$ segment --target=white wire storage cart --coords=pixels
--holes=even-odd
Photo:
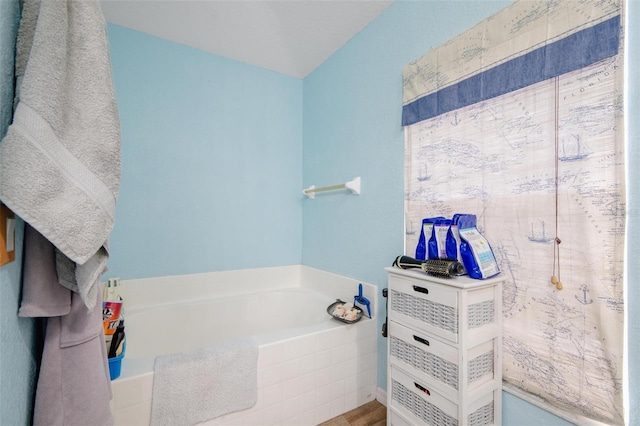
[[[501,425],[502,377],[502,277],[498,276],[487,280],[476,280],[466,277],[439,278],[414,269],[386,268],[388,275],[388,377],[387,390],[388,424],[396,426],[413,425]]]

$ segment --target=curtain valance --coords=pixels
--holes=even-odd
[[[576,70],[617,54],[619,46],[621,3],[617,1],[524,1],[517,2],[406,66],[403,73],[403,102],[402,125],[409,125],[469,105],[498,96],[565,73]]]

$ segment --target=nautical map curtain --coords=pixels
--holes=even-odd
[[[477,215],[479,229],[491,244],[504,278],[503,378],[507,383],[576,418],[596,420],[610,424],[623,424],[623,356],[624,308],[623,279],[625,210],[624,172],[622,28],[622,1],[533,1],[519,1],[409,65],[404,69],[405,181],[406,254],[414,256],[423,218],[468,213]],[[562,290],[549,282],[552,274],[560,278]]]

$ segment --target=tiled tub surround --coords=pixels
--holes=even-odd
[[[113,397],[112,408],[116,425],[149,425],[152,392],[154,355],[193,350],[238,335],[252,335],[259,344],[258,369],[258,401],[253,408],[223,416],[205,423],[210,425],[316,425],[376,398],[377,366],[376,343],[378,332],[375,319],[378,292],[375,286],[363,283],[364,296],[371,300],[373,319],[366,318],[355,324],[345,324],[330,318],[326,313],[326,307],[338,298],[349,302],[358,292],[358,281],[300,265],[123,281],[126,313],[127,352],[122,365],[122,375],[112,382]],[[271,307],[260,316],[253,331],[245,327],[253,322],[249,313]],[[163,318],[162,332],[153,324],[148,323]],[[234,336],[219,332],[236,329]],[[172,314],[182,319],[172,322]],[[263,327],[267,323],[274,325],[268,330]],[[296,321],[286,315],[292,313]],[[275,307],[276,302],[285,305]],[[237,307],[226,312],[229,307]]]

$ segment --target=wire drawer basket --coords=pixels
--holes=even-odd
[[[409,389],[404,384],[392,379],[392,399],[405,409],[429,425],[446,426],[458,426],[458,419],[446,413],[437,406],[422,398],[417,394]],[[494,420],[494,406],[493,401],[491,401],[477,409],[468,416],[468,425],[473,426],[477,426],[493,424]]]
[[[391,289],[391,305],[390,309],[419,321],[449,332],[454,334],[458,334],[459,317],[458,310],[454,307],[441,304],[427,299],[421,298],[399,291]],[[468,306],[469,328],[477,328],[490,323],[494,322],[494,303],[492,299],[477,303]]]
[[[457,390],[459,386],[459,376],[458,365],[440,357],[433,353],[425,351],[397,337],[392,336],[390,342],[390,356],[406,363],[445,384]],[[494,365],[493,364],[494,356],[493,349],[468,361],[468,377],[469,385],[483,377],[493,378]]]

